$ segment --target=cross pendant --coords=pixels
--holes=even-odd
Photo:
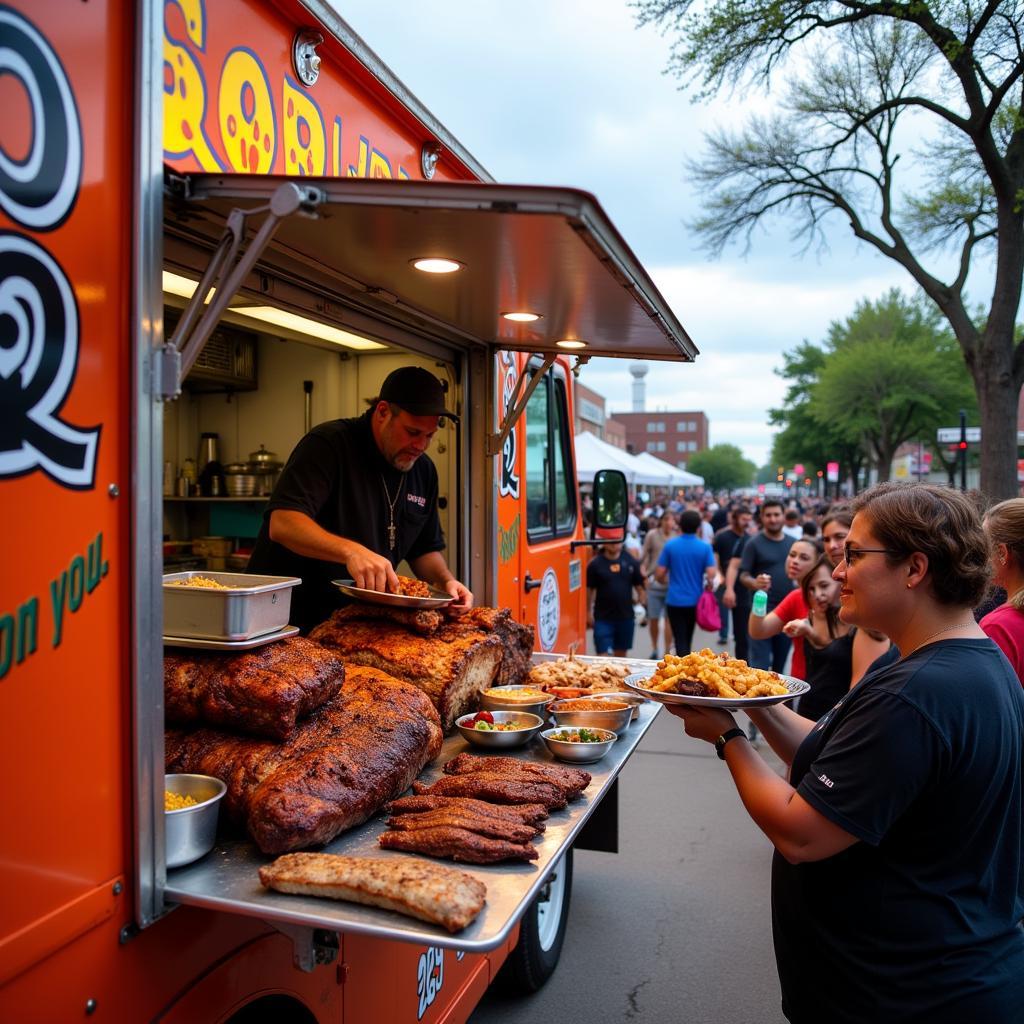
[[[389,548],[393,550],[396,544],[396,528],[393,523],[388,525],[388,536]]]

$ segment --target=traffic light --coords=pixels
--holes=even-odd
[[[968,442],[965,440],[961,440],[958,445],[959,450],[966,450],[968,447]]]

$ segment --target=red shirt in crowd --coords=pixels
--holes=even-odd
[[[1002,650],[1020,680],[1024,685],[1024,614],[1007,602],[984,616],[979,624],[982,629]]]
[[[778,616],[784,625],[790,621],[796,619],[807,618],[809,610],[805,602],[801,588],[797,587],[788,594],[773,610],[771,614]],[[806,678],[806,673],[803,638],[794,638],[791,671],[793,676],[802,680]]]

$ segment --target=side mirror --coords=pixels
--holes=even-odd
[[[609,469],[599,471],[595,476],[593,487],[594,524],[595,530],[619,532],[624,529],[628,518],[628,493],[625,475],[619,470]]]
[[[573,541],[569,544],[571,552],[583,546],[595,547],[608,543],[624,542],[626,533],[625,529],[629,512],[627,483],[624,473],[619,470],[610,469],[598,471],[594,479],[592,496],[593,502],[593,520],[590,532],[590,539]]]

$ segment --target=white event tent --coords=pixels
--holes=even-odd
[[[696,486],[704,484],[704,477],[691,473],[656,457],[647,452],[642,452],[632,457],[645,466],[649,466],[651,470],[671,474],[671,486]]]
[[[602,469],[618,469],[623,472],[630,487],[641,485],[666,487],[693,486],[703,483],[703,478],[675,467],[646,453],[632,455],[605,442],[592,433],[584,431],[575,437],[577,477],[581,482],[590,482],[596,472]]]

